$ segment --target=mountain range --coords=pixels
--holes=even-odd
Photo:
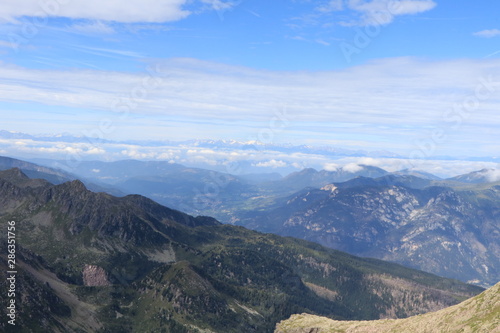
[[[361,320],[405,317],[447,307],[481,292],[481,288],[379,260],[360,258],[306,241],[253,231],[238,226],[224,225],[212,218],[204,216],[195,217],[163,206],[138,194],[121,197],[89,191],[81,181],[75,180],[56,185],[40,179],[30,179],[18,168],[0,171],[0,221],[5,231],[9,220],[15,222],[17,239],[16,256],[17,275],[16,298],[18,302],[17,325],[27,331],[82,332],[271,332],[277,323],[293,314],[305,312],[337,319]],[[0,257],[0,284],[7,289],[7,257],[3,252]],[[8,333],[13,328],[3,321],[0,329]],[[4,305],[8,301],[6,293],[1,293],[0,300]],[[2,248],[7,245],[4,237],[0,241]]]
[[[7,158],[0,158],[0,168],[19,166],[25,172],[58,183],[64,180],[81,178],[90,189],[122,196],[126,193],[143,195],[169,207],[192,214],[213,216],[224,223],[240,225],[260,231],[302,238],[357,255],[393,261],[415,268],[487,287],[499,281],[499,223],[498,183],[494,182],[496,170],[483,170],[444,180],[430,174],[414,170],[403,170],[391,173],[377,167],[362,165],[350,165],[330,171],[307,169],[282,177],[273,174],[251,175],[235,175],[159,161],[151,162],[128,160],[113,162],[80,162],[72,168],[73,173]],[[64,161],[46,161],[46,165],[62,165]]]
[[[367,256],[396,262],[444,276],[455,278],[489,287],[499,281],[500,275],[500,245],[498,241],[500,237],[500,183],[452,187],[448,181],[434,181],[408,176],[391,175],[378,178],[358,178],[345,182],[330,184],[320,188],[310,188],[300,191],[261,211],[250,211],[237,223],[252,229],[311,240],[327,246],[361,256]]]

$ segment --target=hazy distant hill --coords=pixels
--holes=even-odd
[[[8,157],[0,156],[0,170],[7,170],[13,168],[18,168],[22,170],[25,174],[33,178],[40,178],[45,179],[49,181],[54,184],[59,184],[67,181],[76,179],[75,176],[61,170],[57,170],[52,168],[45,167],[24,161]]]
[[[53,184],[59,184],[79,178],[84,179],[84,183],[92,190],[98,192],[107,192],[114,195],[123,195],[123,193],[117,189],[102,183],[97,180],[87,181],[88,178],[75,175],[58,168],[47,167],[21,160],[8,157],[0,156],[0,170],[7,170],[13,168],[18,168],[23,171],[26,175],[32,178],[37,178],[44,179]]]
[[[481,169],[483,170],[476,171],[462,175],[457,176],[449,179],[449,180],[467,183],[471,183],[475,184],[496,182],[500,181],[500,170],[492,169]]]
[[[79,180],[53,185],[43,180],[28,179],[18,168],[0,172],[0,225],[5,231],[7,221],[16,221],[18,285],[18,325],[27,331],[60,332],[207,332],[268,332],[273,330],[277,322],[295,313],[305,312],[340,319],[374,319],[382,317],[402,317],[443,308],[476,294],[483,289],[382,261],[359,258],[304,241],[251,231],[244,228],[221,224],[209,217],[193,217],[160,205],[146,198],[136,195],[119,198],[107,194],[89,192]],[[4,251],[0,256],[0,286],[6,290],[6,260]],[[7,331],[6,321],[1,321],[0,330]],[[5,305],[6,293],[0,293],[0,301]],[[5,238],[0,240],[0,246],[5,247]]]
[[[306,314],[294,315],[289,319],[278,324],[274,333],[325,333],[329,332],[344,333],[372,333],[376,332],[397,333],[417,333],[421,332],[432,333],[446,333],[467,332],[496,333],[500,332],[500,282],[483,293],[459,304],[439,311],[404,319],[369,321],[336,321],[326,318]]]
[[[327,184],[337,182],[342,182],[359,177],[365,177],[374,178],[386,175],[388,172],[382,169],[376,167],[363,165],[351,165],[347,167],[339,168],[334,171],[323,170],[319,171],[310,168],[290,174],[282,179],[268,184],[268,187],[276,187],[283,191],[298,191],[307,187],[321,187]]]

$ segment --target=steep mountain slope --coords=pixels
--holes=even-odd
[[[274,333],[308,333],[313,332],[318,333],[335,332],[340,333],[344,332],[357,333],[381,332],[394,333],[409,333],[426,332],[430,333],[481,332],[496,333],[500,332],[500,282],[483,293],[459,304],[439,311],[404,319],[392,320],[364,321],[360,322],[352,321],[336,321],[326,318],[304,314],[300,315],[294,315],[289,319],[278,324]]]
[[[28,330],[41,329],[53,332],[196,332],[200,331],[227,332],[271,332],[278,322],[295,313],[306,312],[338,319],[375,319],[383,317],[403,317],[446,307],[480,292],[479,288],[382,261],[358,258],[305,241],[264,234],[229,225],[223,225],[208,217],[195,217],[164,207],[137,195],[118,198],[102,193],[94,193],[87,190],[79,180],[54,186],[45,181],[29,179],[18,169],[0,172],[0,227],[6,230],[7,221],[15,221],[17,239],[18,323]],[[1,253],[0,282],[6,284],[5,253]],[[3,321],[0,329],[7,332],[11,327]],[[7,296],[4,292],[0,297],[1,304],[6,304]]]
[[[299,192],[264,212],[250,212],[239,224],[258,230],[315,241],[327,246],[358,255],[393,261],[440,275],[489,286],[500,280],[500,243],[500,185],[459,190],[440,186],[423,186],[426,180],[407,182],[407,175],[400,181],[396,181],[390,175],[377,179],[358,178],[347,182]]]

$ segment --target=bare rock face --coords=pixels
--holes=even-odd
[[[109,281],[105,270],[101,267],[94,265],[88,265],[86,264],[83,270],[83,282],[85,286],[108,286],[112,284]]]

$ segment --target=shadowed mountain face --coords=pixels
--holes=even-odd
[[[238,223],[253,229],[302,238],[357,255],[374,257],[399,263],[441,275],[488,286],[500,280],[500,250],[498,242],[500,235],[500,187],[494,184],[457,190],[444,186],[433,186],[425,180],[417,181],[413,178],[387,176],[377,179],[359,178],[343,183],[329,185],[319,189],[310,189],[301,191],[263,212],[250,212]]]
[[[15,221],[17,239],[18,325],[26,329],[56,332],[194,332],[206,330],[218,332],[271,332],[278,322],[295,313],[306,312],[338,319],[375,319],[383,317],[403,317],[446,307],[480,292],[480,288],[381,261],[358,258],[308,242],[250,231],[244,228],[221,224],[209,217],[194,217],[162,206],[148,199],[136,195],[117,198],[107,194],[89,192],[79,180],[53,185],[45,181],[29,179],[18,168],[0,172],[0,226],[6,230],[7,221]],[[0,262],[0,282],[6,287],[6,258],[3,252]],[[3,321],[0,330],[7,331],[10,327]],[[1,302],[7,302],[6,295],[1,294]],[[6,240],[2,239],[2,249]]]
[[[342,333],[346,332],[357,333],[385,332],[392,333],[438,332],[443,333],[466,332],[481,332],[496,333],[500,332],[500,282],[481,294],[454,306],[439,311],[405,319],[369,321],[360,322],[352,321],[336,321],[326,318],[304,314],[300,315],[294,315],[289,319],[278,324],[274,333],[308,333],[313,332],[318,333],[335,332]]]

